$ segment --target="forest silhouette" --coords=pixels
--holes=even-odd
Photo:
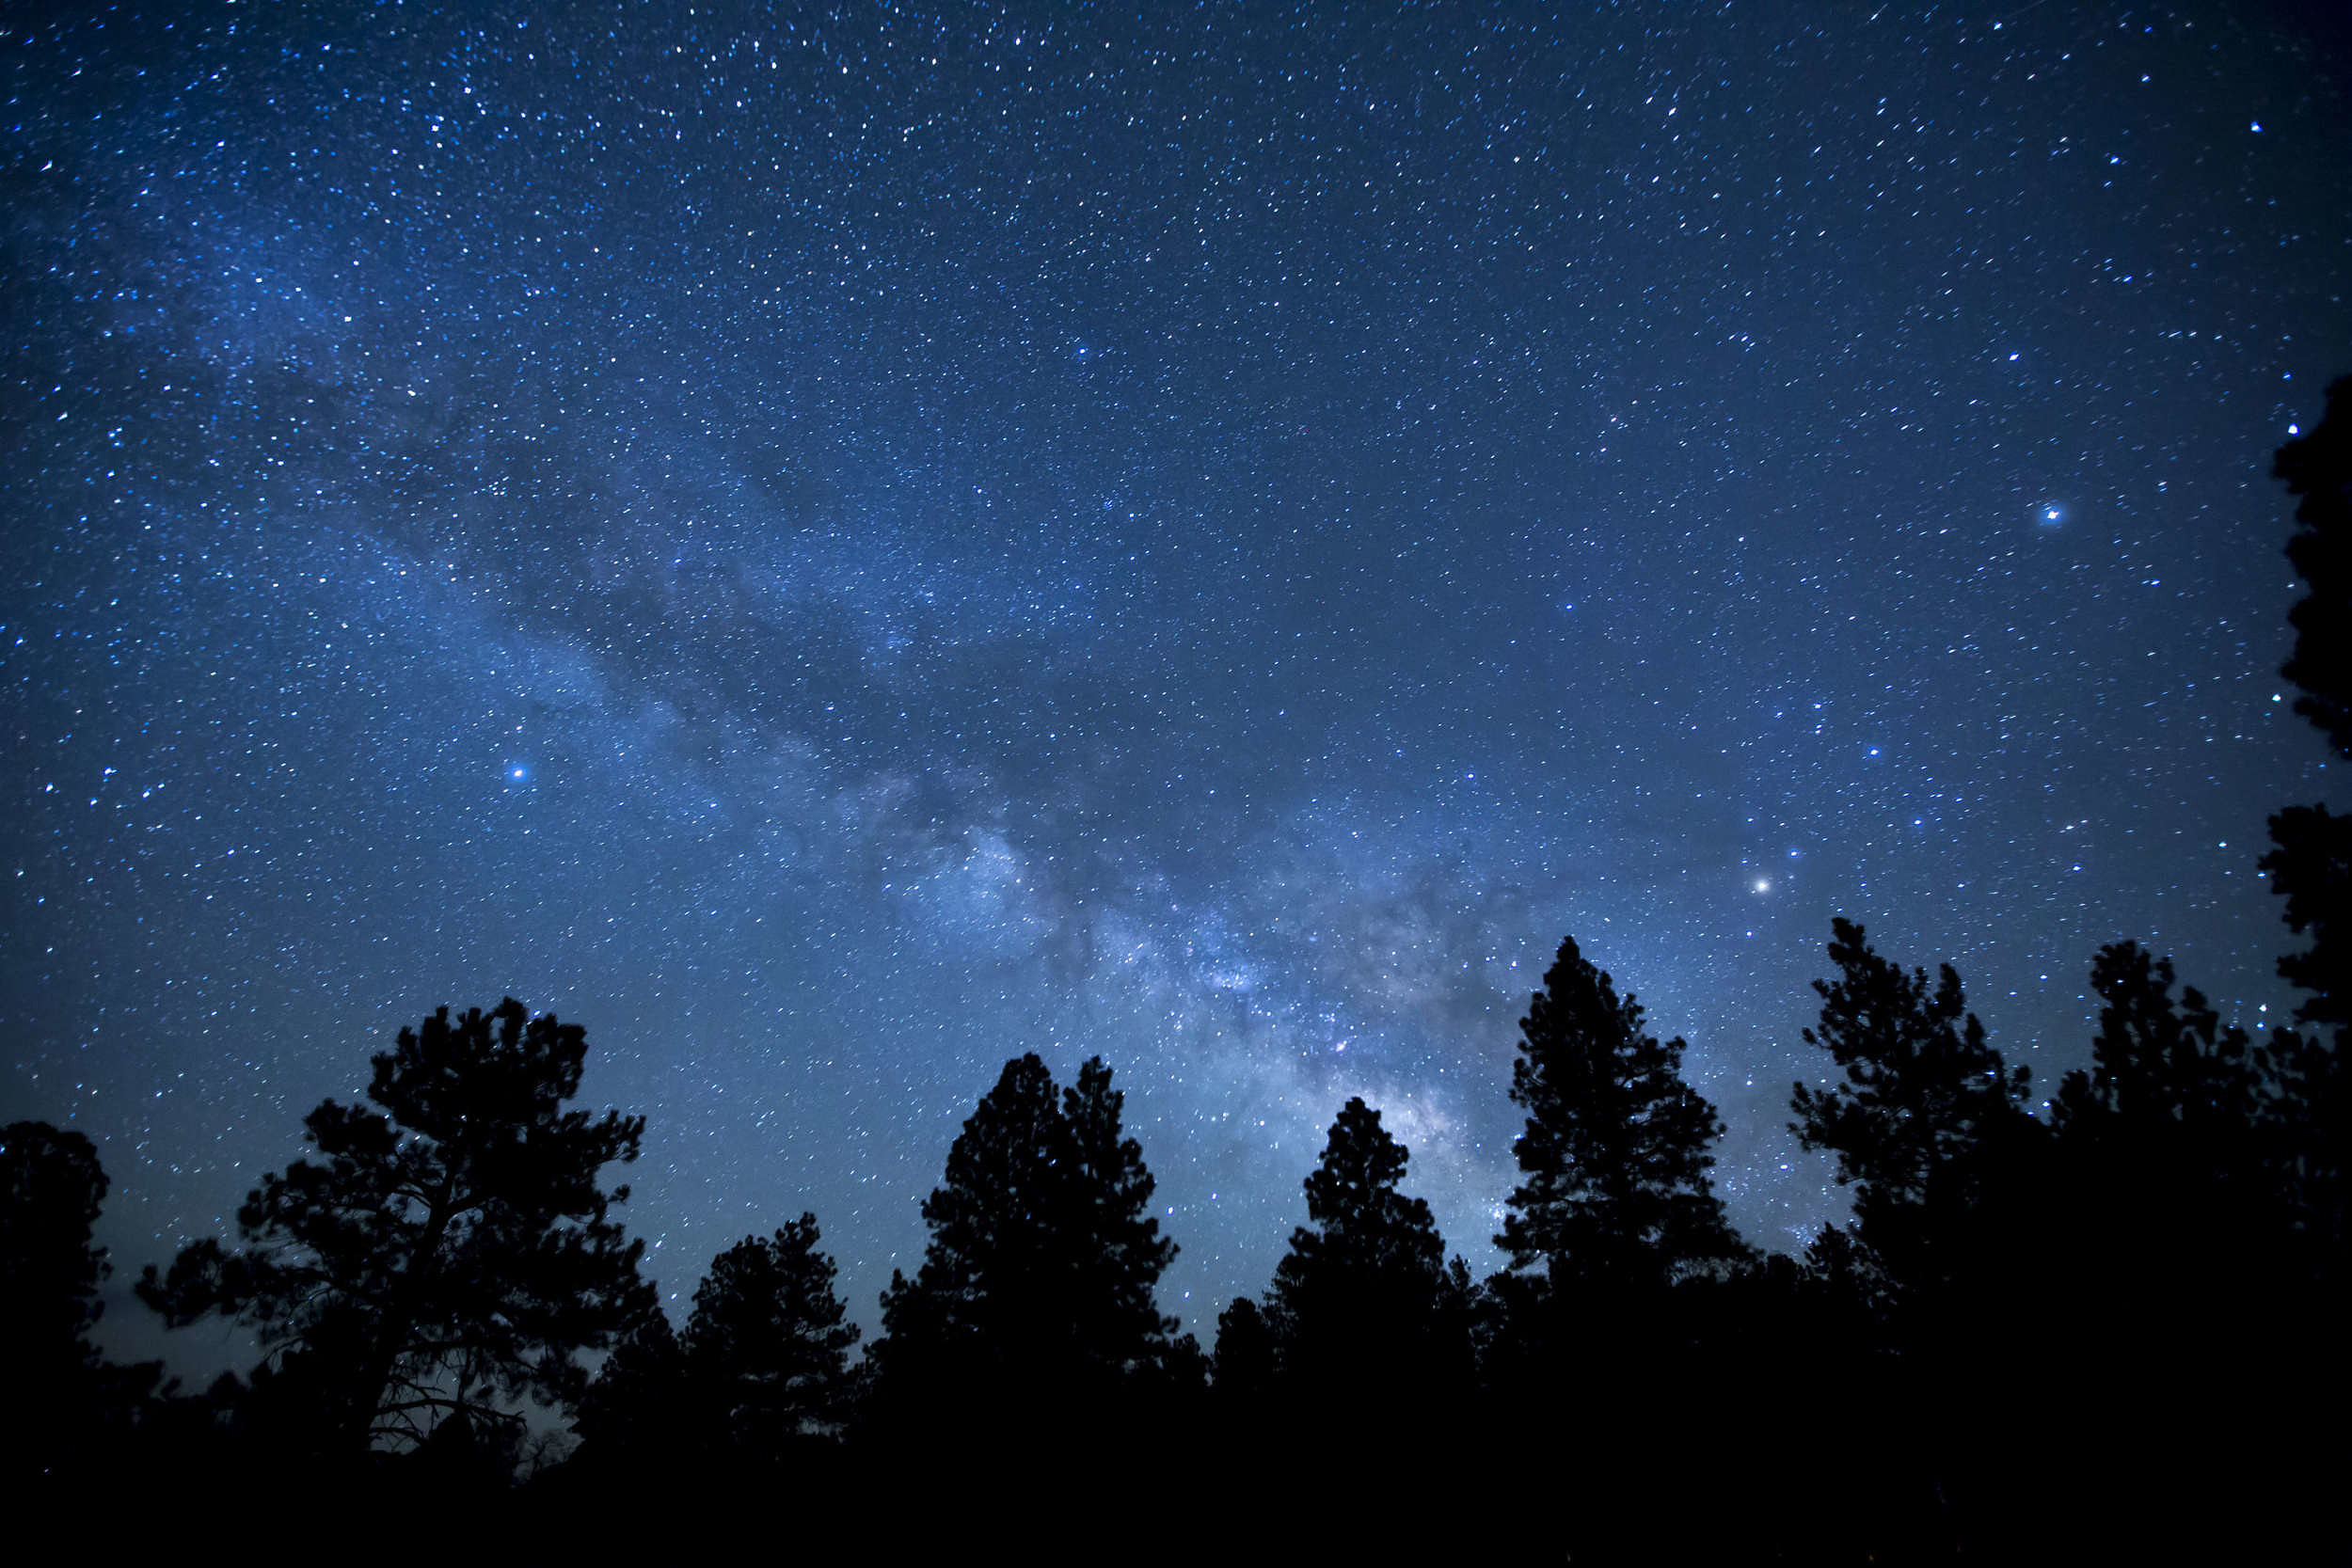
[[[2278,967],[2301,996],[2295,1022],[2255,1038],[2134,942],[2102,948],[2089,969],[2100,1007],[2090,1060],[2035,1115],[2028,1074],[1987,1037],[1952,967],[1905,968],[1848,919],[1833,922],[1814,1028],[1821,1078],[1792,1086],[1791,1131],[1833,1161],[1852,1210],[1796,1258],[1759,1251],[1729,1223],[1709,1177],[1723,1123],[1631,996],[1566,939],[1528,1006],[1509,1095],[1526,1117],[1491,1277],[1477,1280],[1407,1187],[1409,1153],[1361,1099],[1338,1108],[1287,1247],[1263,1292],[1225,1306],[1205,1351],[1154,1299],[1176,1246],[1150,1213],[1154,1181],[1099,1056],[1062,1086],[1035,1054],[1009,1061],[948,1149],[919,1266],[893,1275],[862,1357],[814,1214],[745,1237],[711,1260],[682,1327],[665,1317],[605,1173],[637,1158],[644,1118],[579,1109],[585,1034],[517,1004],[426,1019],[374,1058],[362,1102],[324,1101],[303,1122],[308,1152],[252,1190],[234,1227],[143,1271],[135,1294],[171,1326],[227,1320],[251,1332],[261,1360],[200,1391],[103,1357],[90,1340],[110,1263],[91,1237],[109,1182],[85,1136],[31,1121],[0,1131],[0,1309],[16,1375],[4,1479],[20,1508],[96,1509],[114,1497],[377,1511],[395,1494],[421,1517],[613,1528],[658,1509],[671,1525],[786,1509],[828,1538],[1044,1539],[1047,1555],[1162,1554],[1183,1541],[1531,1551],[1584,1560],[2001,1560],[2139,1550],[2337,1560],[2345,1441],[2344,1054],[2352,1025],[2352,820],[2312,803],[2275,815],[2265,869],[2300,944]],[[2286,674],[2338,760],[2352,754],[2352,378],[2275,466],[2298,505],[2289,556],[2304,583]]]

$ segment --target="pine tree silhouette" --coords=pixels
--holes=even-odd
[[[1213,1364],[1214,1388],[1228,1421],[1248,1421],[1272,1394],[1278,1372],[1278,1345],[1273,1328],[1254,1299],[1245,1296],[1234,1298],[1219,1315]]]
[[[580,1440],[580,1462],[601,1472],[665,1472],[691,1459],[701,1462],[710,1435],[702,1415],[688,1393],[684,1348],[666,1315],[651,1305],[636,1323],[621,1336],[575,1406],[572,1428]]]
[[[1523,1180],[1508,1197],[1500,1245],[1519,1274],[1539,1271],[1555,1289],[1578,1284],[1620,1291],[1664,1286],[1696,1269],[1726,1267],[1750,1256],[1726,1219],[1708,1174],[1723,1126],[1710,1103],[1681,1078],[1682,1039],[1661,1042],[1644,1029],[1642,1008],[1566,939],[1520,1024],[1522,1041],[1509,1094],[1528,1115],[1515,1150]]]
[[[691,1402],[710,1441],[743,1461],[774,1460],[803,1439],[830,1436],[837,1433],[848,1372],[847,1353],[860,1334],[834,1291],[835,1267],[831,1258],[817,1250],[819,1234],[814,1214],[805,1213],[769,1238],[748,1237],[717,1256],[698,1289],[683,1338],[683,1372]]]
[[[2325,1288],[2341,1297],[2345,1280],[2345,1148],[2352,1144],[2352,1076],[2344,1064],[2352,1044],[2352,817],[2312,803],[2289,807],[2269,819],[2273,849],[2262,860],[2292,929],[2310,936],[2309,947],[2280,958],[2279,974],[2307,993],[2296,1012],[2309,1033],[2273,1039],[2269,1055],[2276,1089],[2265,1111],[2280,1141],[2278,1167],[2314,1275],[2334,1282]],[[2322,419],[2309,433],[2277,450],[2275,471],[2299,501],[2288,555],[2307,588],[2289,614],[2296,641],[2280,673],[2300,689],[2296,706],[2324,736],[2339,764],[2352,763],[2352,376],[2330,385]]]
[[[1825,1089],[1794,1085],[1792,1128],[1805,1148],[1834,1151],[1837,1181],[1853,1186],[1856,1236],[1897,1292],[1937,1289],[1968,1272],[1983,1243],[1988,1203],[2043,1129],[2024,1108],[2030,1079],[2026,1068],[2008,1068],[1966,1006],[1959,975],[1947,964],[1931,988],[1923,970],[1904,971],[1869,949],[1862,927],[1838,918],[1828,952],[1840,972],[1836,981],[1814,983],[1822,1002],[1818,1028],[1804,1031],[1806,1042],[1828,1050],[1844,1081]]]
[[[305,1119],[305,1139],[318,1153],[266,1176],[238,1212],[241,1249],[209,1238],[182,1250],[166,1275],[147,1268],[138,1293],[175,1327],[215,1314],[249,1325],[274,1353],[281,1386],[308,1402],[315,1447],[354,1457],[374,1446],[414,1449],[441,1422],[462,1415],[477,1447],[490,1430],[520,1431],[519,1400],[568,1404],[587,1383],[575,1353],[601,1349],[651,1308],[652,1290],[637,1274],[643,1243],[628,1241],[610,1212],[628,1189],[602,1190],[601,1168],[636,1158],[644,1119],[562,1109],[578,1093],[585,1053],[584,1032],[507,1000],[491,1013],[440,1010],[373,1059],[372,1110],[325,1101]]]
[[[103,1474],[162,1376],[160,1363],[120,1366],[108,1363],[88,1338],[103,1312],[99,1290],[112,1273],[105,1248],[95,1243],[93,1229],[110,1184],[92,1142],[81,1132],[37,1121],[19,1121],[0,1130],[0,1345],[7,1348],[10,1417],[0,1437],[0,1480],[26,1489],[40,1481],[53,1489],[61,1475]]]
[[[2176,994],[2174,966],[2127,941],[2103,948],[2091,965],[2091,986],[2102,1001],[2091,1068],[2068,1073],[2054,1100],[2052,1148],[2037,1204],[2048,1231],[2032,1264],[2052,1324],[2101,1338],[2110,1364],[2144,1376],[2152,1363],[2169,1363],[2173,1384],[2209,1370],[2216,1344],[2249,1333],[2278,1289],[2292,1226],[2270,1165],[2273,1138],[2263,1121],[2267,1056],[2191,987]]]
[[[89,1138],[78,1132],[59,1130],[45,1122],[21,1121],[0,1129],[0,1339],[11,1355],[40,1364],[80,1368],[96,1358],[87,1338],[103,1311],[98,1289],[112,1272],[104,1248],[95,1244],[92,1231],[110,1184]]]
[[[1069,1126],[1072,1159],[1066,1189],[1066,1243],[1077,1274],[1070,1303],[1074,1317],[1075,1343],[1098,1377],[1117,1378],[1144,1370],[1167,1353],[1179,1322],[1157,1312],[1154,1291],[1158,1278],[1178,1251],[1147,1211],[1156,1187],[1136,1141],[1122,1134],[1123,1094],[1111,1087],[1111,1071],[1098,1055],[1081,1066],[1076,1083],[1063,1093],[1063,1114]]]
[[[1370,1396],[1414,1404],[1437,1397],[1460,1351],[1445,1335],[1467,1326],[1445,1311],[1448,1282],[1442,1243],[1426,1201],[1399,1192],[1409,1152],[1382,1128],[1379,1113],[1356,1097],[1340,1111],[1318,1164],[1305,1180],[1310,1223],[1294,1230],[1288,1251],[1278,1264],[1265,1312],[1279,1346],[1278,1365],[1298,1398],[1336,1409],[1352,1409]]]
[[[1018,1419],[1033,1433],[1053,1427],[1058,1414],[1110,1399],[1128,1378],[1163,1368],[1173,1323],[1157,1313],[1152,1293],[1173,1248],[1144,1211],[1154,1187],[1138,1148],[1120,1129],[1121,1101],[1099,1057],[1084,1065],[1076,1086],[1060,1096],[1042,1060],[1032,1053],[1010,1061],[950,1148],[942,1183],[922,1205],[930,1239],[914,1277],[896,1272],[882,1300],[884,1335],[872,1348],[882,1418],[901,1432],[923,1421],[939,1428]]]

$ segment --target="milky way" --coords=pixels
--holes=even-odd
[[[1515,1022],[1564,933],[1641,995],[1729,1123],[1718,1178],[1751,1237],[1791,1248],[1842,1199],[1783,1124],[1833,913],[1907,962],[1958,964],[1998,1044],[2051,1083],[2088,1053],[2087,961],[2102,942],[2139,936],[2251,1023],[2282,1014],[2278,912],[2255,867],[2269,810],[2328,793],[2319,745],[2281,700],[2288,510],[2267,459],[2351,359],[2352,120],[2340,40],[2253,6],[1823,7],[1811,2],[1578,8],[196,6],[3,24],[6,778],[5,1112],[84,1128],[116,1180],[104,1233],[125,1273],[212,1230],[404,1022],[511,994],[589,1028],[588,1098],[650,1117],[628,1216],[674,1301],[726,1242],[813,1209],[866,1323],[961,1120],[1009,1054],[1110,1060],[1182,1251],[1163,1295],[1196,1328],[1270,1275],[1325,1127],[1351,1093],[1383,1107],[1452,1245],[1484,1271],[1510,1169]]]

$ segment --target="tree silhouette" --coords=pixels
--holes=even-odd
[[[1854,1338],[1866,1331],[1867,1324],[1883,1317],[1891,1304],[1891,1285],[1877,1257],[1859,1242],[1852,1227],[1824,1226],[1810,1239],[1802,1259],[1802,1272],[1817,1299],[1828,1304],[1830,1310],[1849,1315],[1848,1327]]]
[[[936,1421],[956,1406],[974,1412],[1019,1404],[1035,1418],[1073,1399],[1097,1400],[1131,1372],[1157,1364],[1168,1350],[1168,1323],[1153,1308],[1152,1291],[1173,1249],[1144,1212],[1153,1187],[1138,1146],[1120,1132],[1121,1101],[1099,1057],[1082,1067],[1077,1086],[1060,1096],[1042,1060],[1032,1053],[1010,1061],[950,1148],[943,1180],[922,1206],[930,1239],[914,1277],[896,1272],[882,1300],[884,1335],[872,1349],[883,1400],[901,1413],[919,1405]]]
[[[1681,1038],[1661,1043],[1643,1028],[1643,1009],[1565,939],[1521,1023],[1521,1050],[1513,1070],[1510,1096],[1528,1115],[1515,1151],[1524,1179],[1509,1196],[1502,1234],[1495,1239],[1519,1274],[1540,1270],[1555,1288],[1577,1282],[1622,1291],[1669,1284],[1693,1269],[1739,1260],[1750,1251],[1732,1229],[1710,1185],[1711,1144],[1724,1129],[1711,1104],[1680,1077]]]
[[[2294,649],[2280,673],[2302,690],[2295,708],[2317,727],[2339,756],[2352,758],[2352,377],[2342,378],[2328,386],[2322,419],[2309,433],[2281,446],[2275,454],[2274,473],[2298,499],[2296,517],[2299,527],[2286,549],[2290,560],[2307,585],[2307,594],[2290,610],[2289,621],[2296,635]]]
[[[678,1337],[659,1306],[649,1305],[639,1320],[619,1337],[598,1372],[576,1402],[572,1426],[581,1442],[582,1458],[598,1469],[664,1470],[679,1463],[706,1435],[688,1394],[685,1353]]]
[[[491,1013],[438,1011],[373,1059],[372,1110],[326,1101],[305,1119],[305,1139],[318,1153],[264,1177],[238,1212],[240,1249],[209,1238],[183,1249],[165,1276],[150,1265],[138,1292],[175,1327],[215,1313],[251,1326],[279,1358],[278,1373],[309,1398],[322,1448],[354,1455],[374,1446],[415,1447],[439,1423],[460,1415],[476,1448],[494,1431],[519,1432],[515,1402],[570,1402],[586,1383],[574,1353],[603,1348],[651,1307],[652,1291],[637,1273],[642,1243],[628,1242],[608,1211],[628,1192],[599,1187],[601,1167],[637,1157],[644,1119],[561,1109],[578,1092],[585,1049],[583,1031],[508,999]]]
[[[860,1335],[834,1291],[835,1265],[817,1248],[819,1233],[814,1214],[805,1213],[767,1239],[748,1237],[717,1256],[697,1290],[684,1338],[683,1371],[694,1404],[716,1442],[743,1458],[774,1457],[799,1439],[835,1432],[847,1375],[847,1352]]]
[[[1278,1370],[1278,1345],[1274,1329],[1255,1301],[1246,1296],[1234,1298],[1218,1316],[1213,1365],[1215,1393],[1230,1414],[1248,1411],[1263,1402],[1273,1389]]]
[[[2275,1039],[2268,1057],[2276,1078],[2265,1111],[2282,1142],[2277,1159],[2284,1189],[2322,1273],[2341,1281],[2345,1236],[2344,1148],[2352,1140],[2352,1084],[2344,1062],[2352,1033],[2352,818],[2313,804],[2289,807],[2269,819],[2273,848],[2260,863],[2282,897],[2289,927],[2311,938],[2309,947],[2280,958],[2279,974],[2307,993],[2296,1014],[2315,1034]],[[2280,673],[2301,689],[2295,707],[2321,731],[2339,763],[2352,763],[2352,376],[2330,385],[2322,419],[2309,433],[2277,450],[2274,472],[2298,499],[2297,529],[2286,550],[2308,590],[2289,612],[2296,641]]]
[[[2016,1168],[2014,1163],[2042,1128],[2024,1108],[2030,1073],[2006,1066],[1965,1005],[1960,977],[1947,964],[1931,989],[1923,970],[1904,971],[1868,948],[1862,927],[1838,918],[1828,951],[1840,977],[1814,984],[1822,1000],[1819,1028],[1804,1030],[1804,1039],[1829,1051],[1845,1081],[1824,1090],[1794,1085],[1792,1128],[1805,1148],[1835,1152],[1836,1180],[1855,1187],[1853,1213],[1859,1238],[1898,1291],[1933,1288],[1967,1272],[1986,1224],[1988,1201]]]
[[[2053,1102],[2053,1152],[2039,1202],[2058,1231],[2038,1267],[2054,1321],[2071,1308],[2080,1332],[2098,1334],[2113,1363],[2138,1366],[2160,1357],[2174,1369],[2172,1380],[2213,1366],[2218,1346],[2259,1332],[2256,1319],[2276,1312],[2292,1235],[2289,1202],[2277,1179],[2276,1132],[2265,1113],[2277,1083],[2270,1050],[2250,1047],[2244,1030],[2228,1025],[2194,987],[2174,994],[2174,966],[2127,941],[2102,949],[2091,967],[2091,984],[2103,1002],[2091,1069],[2068,1074]]]
[[[2068,1073],[2053,1103],[2054,1126],[2060,1134],[2091,1143],[2158,1140],[2199,1146],[2201,1164],[2219,1160],[2219,1146],[2240,1144],[2256,1110],[2256,1086],[2245,1031],[2222,1024],[2218,1014],[2194,987],[2174,997],[2175,971],[2169,959],[2155,959],[2136,942],[2122,942],[2104,947],[2093,961],[2090,984],[2103,1002],[2091,1069]]]
[[[92,1144],[83,1133],[37,1121],[21,1121],[0,1129],[0,1349],[8,1369],[9,1419],[0,1436],[0,1474],[19,1482],[37,1473],[54,1482],[64,1472],[104,1463],[106,1448],[121,1440],[162,1377],[160,1363],[120,1366],[106,1362],[88,1337],[103,1311],[98,1290],[112,1272],[103,1247],[95,1244],[92,1231],[110,1184]]]
[[[886,1380],[895,1372],[900,1388],[918,1379],[993,1380],[1004,1373],[1058,1362],[1068,1344],[1051,1321],[1066,1259],[1056,1227],[1062,1205],[1058,1190],[1073,1152],[1050,1072],[1034,1053],[1010,1061],[949,1148],[944,1180],[921,1205],[930,1238],[923,1262],[912,1280],[896,1271],[882,1300],[884,1336],[872,1350]]]
[[[1067,1196],[1067,1243],[1077,1276],[1072,1299],[1079,1351],[1102,1373],[1121,1374],[1137,1370],[1165,1354],[1179,1323],[1157,1312],[1154,1292],[1157,1279],[1178,1251],[1147,1211],[1156,1186],[1136,1140],[1122,1136],[1123,1094],[1110,1086],[1111,1072],[1098,1055],[1081,1066],[1076,1083],[1062,1094],[1072,1149]]]
[[[1932,986],[1923,970],[1905,971],[1871,950],[1861,927],[1839,919],[1829,949],[1838,978],[1814,985],[1821,999],[1819,1026],[1804,1037],[1830,1053],[1842,1080],[1830,1088],[1794,1087],[1795,1130],[1805,1147],[1834,1151],[1836,1180],[1855,1187],[1852,1233],[1831,1227],[1814,1241],[1804,1275],[1815,1302],[1867,1337],[1851,1350],[1823,1344],[1804,1416],[1819,1439],[1849,1446],[1867,1467],[1868,1490],[1894,1506],[1927,1536],[1905,1544],[1904,1552],[1988,1549],[1982,1536],[2004,1503],[2014,1506],[2015,1470],[2001,1459],[2018,1412],[1985,1392],[2004,1386],[2034,1352],[2047,1228],[2035,1204],[2046,1172],[2046,1128],[2023,1107],[2030,1073],[2008,1067],[1966,1006],[1959,975],[1947,964]]]
[[[1379,1113],[1356,1097],[1347,1101],[1333,1124],[1321,1158],[1305,1180],[1310,1223],[1294,1230],[1287,1254],[1278,1263],[1266,1312],[1279,1341],[1280,1369],[1312,1399],[1354,1401],[1376,1386],[1363,1383],[1369,1369],[1383,1369],[1378,1389],[1404,1396],[1433,1392],[1452,1358],[1441,1333],[1455,1323],[1443,1311],[1447,1280],[1442,1243],[1425,1200],[1403,1196],[1398,1187],[1409,1152],[1382,1128]]]
[[[97,1355],[86,1338],[103,1312],[98,1288],[112,1273],[103,1248],[93,1243],[93,1228],[110,1183],[87,1135],[37,1121],[19,1121],[0,1130],[0,1342],[13,1358],[54,1369],[91,1365]]]
[[[2345,1071],[2345,1035],[2340,1032],[2334,1040],[2281,1028],[2257,1053],[2262,1073],[2257,1086],[2261,1132],[2269,1176],[2307,1272],[2340,1295],[2346,1285],[2346,1203],[2344,1162],[2347,1144],[2352,1142],[2352,1074]]]

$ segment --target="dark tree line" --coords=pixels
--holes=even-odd
[[[1837,919],[1807,1043],[1822,1054],[1821,1079],[1792,1086],[1790,1129],[1851,1193],[1851,1213],[1795,1259],[1758,1252],[1730,1225],[1710,1179],[1722,1122],[1633,998],[1566,940],[1522,1019],[1509,1097],[1524,1114],[1491,1276],[1477,1280],[1405,1183],[1410,1155],[1360,1098],[1342,1106],[1303,1191],[1304,1214],[1263,1294],[1227,1305],[1209,1354],[1159,1308],[1155,1287],[1177,1249],[1149,1212],[1155,1184],[1100,1057],[1062,1086],[1035,1054],[1010,1060],[949,1148],[919,1266],[893,1275],[863,1359],[812,1213],[718,1254],[676,1328],[661,1309],[603,1173],[637,1157],[643,1118],[578,1110],[585,1036],[518,1005],[429,1019],[374,1057],[365,1105],[326,1101],[304,1120],[308,1154],[262,1179],[237,1214],[236,1241],[197,1240],[136,1290],[171,1324],[227,1319],[251,1331],[262,1359],[198,1395],[103,1359],[89,1341],[109,1264],[91,1234],[108,1182],[87,1138],[34,1122],[0,1131],[0,1331],[15,1370],[9,1477],[388,1475],[486,1507],[528,1474],[537,1494],[587,1510],[630,1481],[764,1498],[782,1486],[879,1511],[917,1485],[935,1503],[966,1477],[970,1508],[1013,1510],[1041,1474],[1090,1480],[1057,1503],[1065,1532],[1135,1526],[1129,1494],[1156,1481],[1203,1511],[1285,1508],[1301,1534],[1436,1541],[1457,1514],[1511,1545],[1670,1560],[1736,1550],[1808,1560],[2050,1556],[2078,1528],[2183,1550],[2207,1528],[2259,1549],[2319,1521],[2344,1461],[2344,1069],[2352,821],[2313,804],[2280,812],[2264,864],[2305,945],[2279,964],[2303,994],[2296,1023],[2256,1039],[2134,942],[2102,948],[2090,969],[2100,1009],[2090,1066],[2059,1083],[2046,1114],[1968,1006],[1959,974],[1903,967]],[[2327,418],[2278,457],[2301,509],[2291,556],[2311,590],[2295,612],[2297,707],[2352,762],[2352,380],[2331,388]]]

